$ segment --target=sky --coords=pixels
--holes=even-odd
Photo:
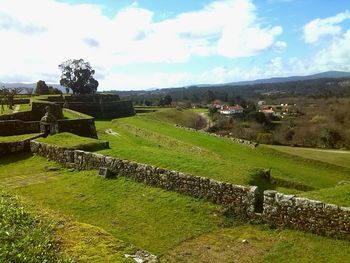
[[[42,79],[48,83],[59,83],[61,73],[58,65],[66,60],[82,58],[90,63],[95,72],[94,76],[99,82],[98,90],[133,90],[187,86],[189,85],[223,83],[264,78],[312,74],[330,70],[350,71],[350,0],[195,0],[141,0],[137,1],[121,0],[33,0],[29,1],[17,0],[0,0],[0,83],[17,82],[32,83]]]

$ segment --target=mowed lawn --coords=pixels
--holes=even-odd
[[[60,239],[74,246],[73,255],[80,254],[80,262],[121,262],[128,243],[140,248],[146,249],[160,256],[161,262],[346,262],[350,256],[350,241],[332,239],[291,230],[272,230],[262,225],[251,225],[226,216],[223,208],[204,201],[146,186],[123,178],[107,180],[100,178],[95,171],[81,171],[69,170],[43,158],[26,154],[0,158],[0,188],[15,193],[36,206],[54,211],[56,217],[69,218],[78,222],[64,231],[59,231]],[[85,249],[81,248],[81,234],[90,245]],[[117,255],[104,257],[108,248],[110,253],[114,250]],[[96,241],[108,243],[103,246]],[[76,225],[80,225],[80,230],[76,231]]]
[[[258,184],[253,176],[255,169],[271,169],[271,175],[282,179],[300,183],[313,187],[317,190],[336,186],[338,183],[350,181],[350,167],[343,167],[319,160],[314,160],[281,152],[262,145],[254,149],[219,138],[175,127],[172,119],[167,117],[177,114],[176,123],[185,112],[167,109],[173,113],[167,115],[166,111],[146,114],[139,116],[108,121],[96,121],[99,137],[110,142],[110,149],[100,151],[101,153],[139,162],[151,164],[165,168],[176,170],[238,184]],[[115,134],[105,133],[106,128],[112,130]],[[341,201],[341,205],[350,205]]]

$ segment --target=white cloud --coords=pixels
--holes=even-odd
[[[306,43],[315,43],[319,41],[321,39],[326,36],[336,36],[340,35],[342,31],[342,27],[339,24],[348,19],[350,19],[350,13],[349,11],[345,11],[334,16],[323,19],[318,18],[311,21],[307,24],[304,27],[304,39]]]
[[[129,79],[118,76],[113,80],[111,70],[114,66],[136,63],[185,63],[193,56],[209,57],[219,55],[231,58],[247,57],[255,55],[266,50],[280,50],[286,48],[286,43],[275,39],[282,33],[282,28],[278,26],[263,26],[259,24],[254,5],[251,0],[229,0],[215,1],[196,11],[179,14],[174,17],[155,22],[153,12],[140,7],[137,3],[118,11],[112,19],[103,15],[101,6],[88,4],[81,4],[73,5],[52,0],[35,0],[31,1],[11,0],[0,0],[0,37],[1,41],[0,58],[0,77],[2,81],[12,80],[16,76],[28,81],[34,81],[49,76],[51,82],[56,77],[58,82],[59,72],[57,65],[68,58],[83,58],[88,61],[106,77],[100,81],[102,87],[113,88],[115,83],[125,79],[123,86],[127,88],[128,83],[133,83],[133,75]],[[158,85],[170,84],[170,80],[162,75],[156,75],[144,79],[144,87],[149,79],[151,85]],[[189,78],[180,72],[174,79],[184,79]]]
[[[350,71],[350,29],[341,36],[334,39],[328,47],[320,50],[315,56],[314,63],[322,70],[327,70],[334,69],[341,70]]]

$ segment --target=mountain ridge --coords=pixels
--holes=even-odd
[[[156,88],[144,89],[143,91],[149,92],[157,90],[166,89],[182,88],[189,87],[218,87],[230,85],[234,86],[243,85],[265,84],[272,83],[282,83],[294,81],[313,80],[313,79],[330,78],[336,79],[341,78],[350,78],[350,72],[342,71],[328,71],[309,75],[301,76],[277,77],[244,81],[229,82],[225,83],[213,84],[195,84],[186,86],[176,87],[160,88],[162,89]],[[0,81],[0,86],[4,86],[8,88],[22,87],[23,88],[35,88],[37,83],[23,83],[19,82],[9,83],[1,83]],[[47,84],[59,89],[63,92],[65,92],[65,87],[58,84],[48,83]],[[129,91],[127,90],[121,90],[124,91]],[[137,91],[142,91],[141,89]]]

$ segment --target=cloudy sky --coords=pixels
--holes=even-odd
[[[90,63],[96,71],[95,77],[100,83],[99,90],[123,90],[174,87],[205,83],[219,83],[279,76],[303,75],[330,70],[339,70],[350,71],[350,0],[224,0],[220,1],[198,0],[106,0],[102,1],[92,0],[0,0],[0,82],[35,82],[41,79],[49,83],[58,83],[60,75],[58,64],[70,58],[82,58]]]

